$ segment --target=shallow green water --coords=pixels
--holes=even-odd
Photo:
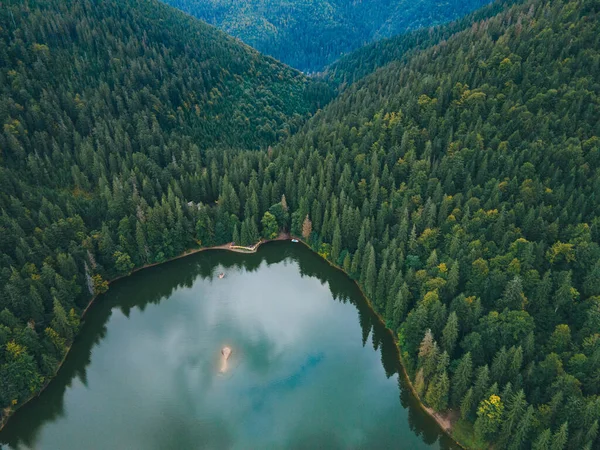
[[[220,251],[204,252],[140,272],[115,284],[89,311],[83,328],[59,374],[40,397],[17,412],[0,434],[0,441],[12,448],[59,449],[147,449],[387,448],[453,448],[434,422],[419,409],[399,374],[398,355],[392,339],[370,312],[354,283],[300,244],[280,242],[263,246],[256,255],[243,255]],[[226,344],[233,349],[226,374],[219,373],[221,349]],[[227,275],[222,281],[216,276],[222,271]]]

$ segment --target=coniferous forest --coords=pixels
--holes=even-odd
[[[220,28],[262,52],[305,72],[319,72],[327,65],[332,63],[343,54],[350,52],[369,42],[419,28],[432,26],[454,20],[490,2],[487,0],[438,1],[432,0],[364,0],[358,1],[336,0],[162,0],[169,4]]]
[[[108,290],[108,280],[130,273],[134,268],[172,258],[191,248],[237,242],[246,246],[288,230],[355,280],[397,338],[404,366],[423,404],[454,421],[454,435],[468,448],[600,450],[600,15],[599,0],[539,0],[497,2],[455,23],[393,38],[343,59],[321,78],[308,78],[206,25],[155,1],[129,0],[79,1],[29,0],[0,8],[0,315],[0,403],[6,416],[50,380],[78,331],[80,314],[93,296]]]

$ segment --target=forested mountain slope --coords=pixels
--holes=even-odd
[[[365,0],[359,1],[337,0],[165,0],[163,1],[219,27],[228,33],[239,38],[260,51],[301,70],[309,72],[319,71],[345,53],[352,51],[371,41],[423,27],[431,26],[458,18],[485,4],[488,0],[445,1],[433,0]]]
[[[318,96],[328,98],[315,91],[315,85],[298,73],[271,59],[265,57],[214,28],[159,3],[128,0],[124,2],[27,1],[2,11],[2,46],[3,90],[14,99],[2,98],[7,106],[2,115],[31,115],[39,110],[21,112],[18,106],[27,107],[32,98],[43,107],[42,99],[49,104],[60,101],[72,117],[91,115],[91,108],[100,107],[96,114],[109,114],[116,117],[144,109],[155,116],[161,127],[168,129],[183,127],[185,132],[199,138],[203,145],[219,142],[235,145],[258,147],[290,132],[289,125],[303,123],[301,116],[313,110]],[[109,103],[104,109],[95,102]],[[81,133],[89,130],[77,129]]]
[[[202,151],[207,148],[232,146],[257,149],[293,132],[329,93],[318,83],[229,37],[222,32],[161,3],[144,0],[114,0],[92,1],[34,0],[3,4],[0,13],[0,276],[0,407],[17,404],[36,391],[53,372],[72,338],[78,315],[92,294],[106,288],[99,276],[110,277],[113,264],[128,272],[130,266],[151,260],[146,256],[139,258],[126,249],[158,234],[164,242],[158,259],[177,254],[194,243],[188,229],[182,228],[183,198],[200,198],[200,193],[189,195],[189,186],[179,184],[207,177]],[[136,227],[136,221],[155,222],[154,230]],[[118,229],[128,237],[114,241],[111,233]],[[167,212],[168,197],[174,207]],[[135,215],[128,217],[131,206]]]
[[[600,405],[600,2],[596,0],[535,1],[515,6],[401,62],[392,63],[354,85],[309,122],[308,127],[275,151],[267,180],[286,180],[282,186],[291,215],[292,232],[304,235],[315,250],[341,266],[356,279],[398,335],[406,367],[422,400],[437,412],[452,410],[462,418],[456,430],[467,445],[508,449],[599,449]],[[474,436],[470,436],[468,423],[474,423]]]
[[[475,23],[490,18],[514,4],[520,3],[522,0],[496,0],[455,21],[432,27],[422,28],[408,32],[389,38],[378,40],[343,56],[328,66],[320,76],[333,86],[343,88],[372,73],[379,68],[393,62],[408,58],[413,55],[415,51],[419,51],[440,43],[457,33],[471,27]]]

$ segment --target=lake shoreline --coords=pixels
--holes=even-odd
[[[163,261],[148,264],[135,268],[130,272],[107,281],[109,286],[114,283],[120,280],[130,276],[139,271],[183,258],[191,255],[210,250],[224,250],[237,253],[248,254],[256,253],[261,245],[271,242],[288,240],[292,237],[287,233],[282,232],[276,237],[272,239],[262,239],[251,247],[236,246],[232,247],[232,243],[215,246],[205,247],[201,247],[185,251],[181,254]],[[62,359],[58,364],[52,376],[48,377],[40,389],[34,393],[23,402],[13,409],[12,408],[7,412],[7,408],[3,411],[0,420],[0,432],[5,427],[11,417],[20,409],[42,394],[48,386],[57,375],[69,354],[73,344],[77,337],[76,335],[70,345],[66,347],[66,351]],[[80,314],[80,319],[84,320],[86,315],[89,310],[95,303],[98,297],[105,293],[100,293],[94,295]]]
[[[148,264],[135,268],[130,272],[128,274],[122,275],[108,281],[109,286],[113,283],[119,280],[130,276],[137,272],[141,271],[148,268],[154,267],[173,261],[195,254],[205,251],[214,250],[224,250],[236,253],[249,254],[256,253],[261,245],[271,242],[288,240],[292,237],[287,233],[280,233],[276,238],[270,239],[262,239],[251,247],[236,246],[232,246],[232,242],[217,246],[203,247],[187,250],[181,254],[163,261]],[[93,304],[98,296],[103,294],[95,294],[90,300],[86,307],[81,314],[82,319]],[[0,426],[0,430],[4,426]]]
[[[343,268],[335,264],[318,254],[303,240],[288,233],[281,233],[273,239],[262,239],[251,247],[232,246],[232,243],[215,246],[197,248],[186,251],[179,255],[160,262],[148,264],[135,268],[130,272],[107,281],[109,286],[117,281],[143,270],[205,251],[214,250],[224,250],[237,253],[248,254],[256,253],[262,245],[270,242],[285,241],[292,239],[296,239],[332,267],[342,272],[353,282],[360,292],[368,307],[378,320],[392,337],[395,343],[398,357],[402,371],[399,375],[403,376],[421,409],[435,421],[446,436],[461,448],[466,449],[452,434],[452,423],[446,418],[441,416],[423,403],[407,373],[399,344],[394,332],[387,327],[383,317],[374,307],[372,301],[368,298],[358,282],[345,272]],[[59,372],[69,354],[76,337],[67,348],[65,354],[56,369],[53,375],[47,379],[39,391],[33,394],[26,400],[6,414],[6,408],[0,424],[0,431],[5,427],[11,417],[20,409],[42,394]],[[87,313],[103,293],[94,295],[80,315],[81,319],[85,319]]]
[[[395,334],[386,324],[382,315],[374,308],[373,304],[356,280],[353,279],[344,269],[325,258],[316,252],[305,242],[301,239],[298,240],[300,242],[332,267],[342,272],[356,285],[367,305],[393,339],[398,353],[398,357],[402,371],[399,375],[403,376],[421,409],[435,421],[447,437],[462,449],[468,448],[458,441],[452,433],[453,425],[449,419],[438,414],[433,409],[426,406],[417,392],[406,370],[405,363],[403,359],[399,342]]]

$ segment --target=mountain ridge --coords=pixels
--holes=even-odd
[[[433,0],[419,0],[415,2],[404,0],[369,0],[358,2],[348,2],[344,0],[279,0],[275,2],[263,0],[246,0],[242,2],[231,0],[212,0],[207,2],[199,0],[164,0],[169,4],[223,29],[264,53],[306,72],[318,72],[343,54],[348,53],[372,41],[426,26],[442,23],[458,18],[487,3],[487,0],[470,0],[466,2],[440,2]]]
[[[494,2],[487,4],[467,15],[445,24],[415,30],[396,36],[375,41],[343,56],[326,67],[319,76],[337,88],[344,88],[387,64],[406,59],[416,52],[425,49],[441,42],[455,34],[472,26],[476,23],[492,17],[514,4],[521,3],[521,0],[495,0]]]

